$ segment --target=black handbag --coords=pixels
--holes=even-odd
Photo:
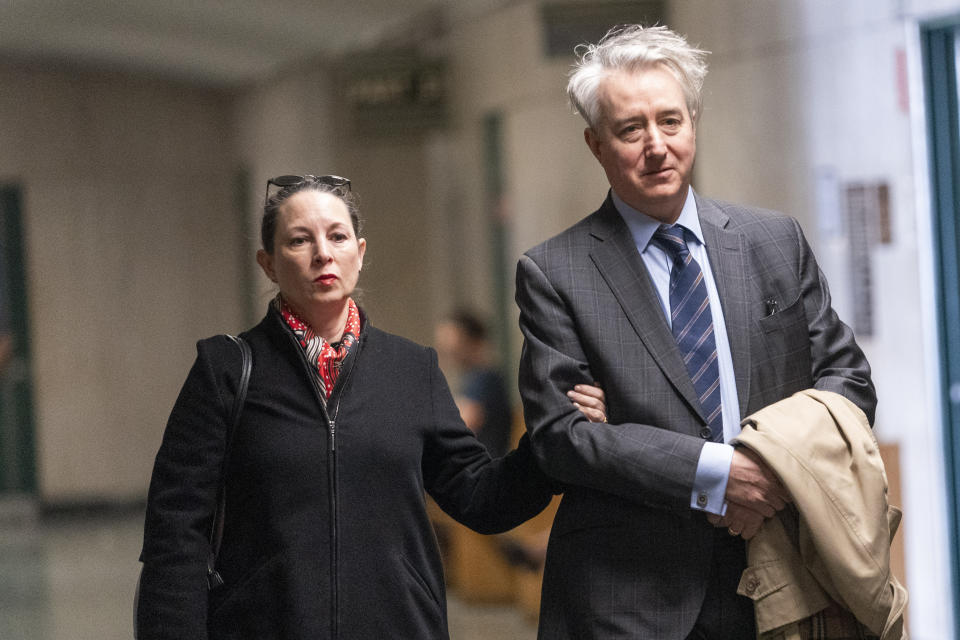
[[[217,497],[217,504],[209,536],[211,550],[207,564],[207,575],[208,589],[212,589],[224,583],[216,568],[216,562],[222,540],[226,493],[226,472],[234,436],[237,430],[245,401],[252,368],[252,352],[248,343],[242,337],[226,334],[226,337],[233,341],[241,351],[241,373],[231,413],[228,431],[226,435],[226,446],[220,470]],[[134,599],[133,616],[134,640],[138,638],[138,626],[137,617],[140,594],[140,581],[143,575],[141,567],[141,578],[138,578]]]

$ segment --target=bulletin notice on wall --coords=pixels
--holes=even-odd
[[[892,236],[889,203],[889,186],[883,182],[850,182],[844,186],[844,198],[849,246],[849,273],[853,303],[852,329],[859,336],[871,336],[874,332],[873,276],[871,262],[872,249],[879,244],[891,244]]]

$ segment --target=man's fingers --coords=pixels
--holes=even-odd
[[[765,520],[764,516],[758,512],[746,506],[728,502],[726,513],[723,517],[708,516],[708,520],[716,527],[726,528],[729,534],[749,539],[756,535]]]
[[[593,385],[579,384],[574,386],[574,391],[590,397],[598,399],[602,403],[605,399],[604,390],[595,384]]]
[[[578,409],[585,414],[588,419],[593,422],[606,422],[607,418],[606,413],[606,409],[603,398],[603,393],[601,389],[587,385],[576,385],[574,390],[569,391],[567,395]]]
[[[782,499],[784,498],[778,494],[771,494],[767,496],[768,502],[775,511],[780,511],[786,506],[786,502]]]
[[[598,423],[606,421],[605,413],[602,411],[583,406],[576,402],[574,402],[574,406],[579,410],[587,417],[589,421]]]
[[[765,502],[757,502],[750,505],[752,509],[760,514],[763,518],[767,518],[771,517],[775,515],[776,511],[771,505]]]
[[[749,540],[755,536],[759,531],[759,530],[762,525],[762,520],[760,523],[755,525],[749,524],[741,531],[739,535],[745,540]]]
[[[603,401],[593,396],[592,396],[581,393],[575,390],[572,390],[567,393],[568,398],[577,403],[586,407],[601,410],[605,409]]]

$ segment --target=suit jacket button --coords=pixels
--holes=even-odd
[[[704,439],[710,439],[712,435],[712,431],[711,431],[710,427],[704,426],[706,427],[701,428],[699,436]]]

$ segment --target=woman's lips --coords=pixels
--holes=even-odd
[[[324,274],[315,279],[314,282],[327,285],[331,284],[337,280],[337,276],[330,274]]]

